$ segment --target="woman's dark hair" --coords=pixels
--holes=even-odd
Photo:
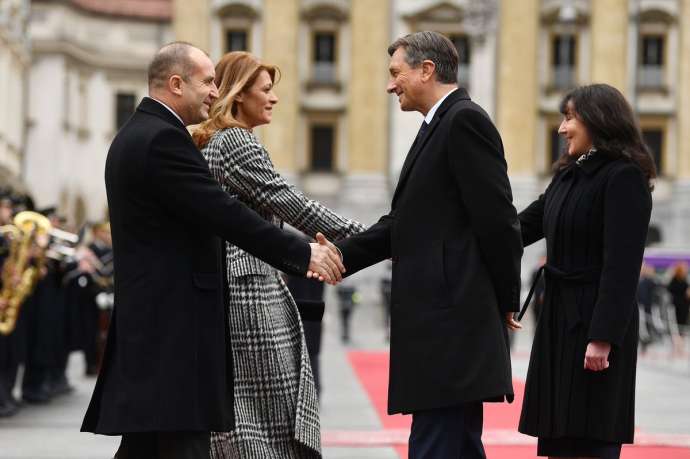
[[[622,157],[626,158],[639,166],[648,182],[649,189],[653,190],[653,180],[657,175],[654,161],[648,148],[643,141],[641,132],[631,107],[621,93],[615,88],[606,84],[593,84],[575,88],[564,97],[560,105],[560,112],[564,114],[570,113],[578,118],[585,126],[592,141],[593,147],[597,149],[597,154],[602,154],[614,159]],[[554,165],[554,171],[561,170],[578,158],[564,153]]]

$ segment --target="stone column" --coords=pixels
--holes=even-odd
[[[366,0],[352,0],[351,19],[352,28],[351,71],[349,77],[348,115],[349,141],[348,170],[353,173],[383,173],[386,169],[388,150],[388,95],[385,90],[388,74],[388,60],[387,48],[390,43],[390,9],[388,0],[380,0],[373,2]]]
[[[537,122],[538,112],[537,43],[539,28],[539,0],[526,0],[518,1],[507,0],[501,2],[500,20],[497,30],[499,38],[497,90],[497,126],[501,134],[511,177],[520,176],[531,176],[534,172]]]
[[[680,43],[680,48],[678,56],[679,60],[679,83],[677,88],[678,94],[677,112],[678,120],[678,159],[677,178],[690,181],[690,59],[686,58],[690,55],[690,0],[682,0],[681,11],[679,19]]]
[[[281,172],[294,173],[296,168],[296,155],[299,106],[299,75],[297,51],[298,47],[299,5],[297,0],[264,0],[263,16],[263,60],[280,68],[282,79],[276,87],[276,92],[279,98],[279,102],[273,114],[273,119],[271,125],[261,131],[261,140],[270,153],[273,162]]]
[[[592,66],[592,83],[607,83],[617,88],[624,94],[630,95],[628,91],[635,88],[628,88],[628,29],[629,25],[628,16],[629,12],[628,5],[628,0],[597,0],[591,2],[591,20],[592,48],[591,52]]]
[[[173,31],[176,40],[188,41],[207,52],[210,52],[211,8],[209,0],[173,0]]]

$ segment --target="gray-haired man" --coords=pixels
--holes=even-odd
[[[405,161],[393,199],[391,212],[368,230],[337,243],[349,274],[388,258],[393,260],[388,413],[413,413],[413,422],[409,445],[409,459],[432,458],[483,458],[482,434],[482,401],[513,401],[513,392],[506,326],[519,327],[512,319],[512,312],[518,310],[522,244],[500,137],[488,116],[457,83],[458,55],[453,45],[446,37],[434,32],[419,32],[396,40],[388,49],[390,56],[388,93],[397,96],[402,110],[420,112],[425,118]]]

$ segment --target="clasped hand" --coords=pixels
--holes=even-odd
[[[310,243],[311,251],[311,256],[308,270],[306,276],[308,278],[318,278],[318,280],[334,285],[342,280],[342,274],[346,271],[339,252],[335,245],[328,241],[322,233],[317,233],[316,236],[317,243]]]
[[[609,365],[608,357],[611,349],[611,344],[607,342],[594,340],[588,343],[584,361],[584,369],[594,371],[601,371],[607,369]]]

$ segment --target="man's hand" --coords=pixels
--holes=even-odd
[[[505,321],[506,325],[510,330],[515,331],[519,330],[523,328],[521,324],[517,321],[515,320],[514,315],[515,313],[511,312],[507,312],[506,314],[505,312]]]
[[[591,341],[587,346],[584,363],[584,368],[593,371],[601,371],[607,369],[609,365],[608,357],[611,349],[611,344],[603,341]]]
[[[311,243],[311,257],[309,267],[307,274],[307,278],[317,278],[330,284],[334,285],[342,280],[342,275],[345,271],[337,248],[324,237],[320,232],[316,234],[318,243]]]

